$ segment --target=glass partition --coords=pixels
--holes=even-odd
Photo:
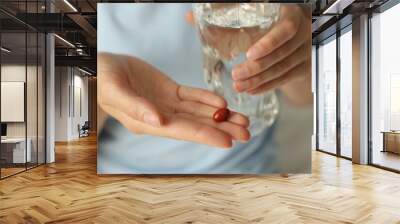
[[[25,170],[26,168],[26,162],[31,162],[31,152],[27,144],[26,135],[27,131],[26,120],[26,79],[27,75],[26,56],[26,32],[1,33],[1,35],[1,45],[2,49],[1,56],[1,104],[0,108],[1,112],[1,123],[2,129],[1,146],[1,176],[6,177]]]
[[[45,163],[45,92],[45,61],[46,57],[45,46],[46,42],[45,35],[39,31],[24,24],[5,14],[0,11],[0,43],[1,51],[0,64],[1,68],[0,79],[1,83],[0,87],[1,97],[0,111],[1,131],[0,158],[0,179],[26,170],[41,164]],[[27,12],[32,13],[43,12],[44,1],[31,1],[26,5],[27,1],[11,2],[1,2],[0,6],[8,6],[12,8],[17,5],[19,13]],[[2,20],[15,23],[10,30]]]
[[[38,59],[38,50],[37,48],[38,36],[36,32],[27,32],[27,79],[26,83],[27,93],[26,103],[27,123],[27,150],[32,152],[30,153],[31,159],[27,164],[28,168],[32,167],[37,165],[38,155],[37,151],[38,149],[37,133],[38,131],[38,112],[37,114],[38,106],[38,101],[37,103],[38,93],[37,83],[38,75],[38,65],[37,67]]]
[[[340,37],[340,145],[340,152],[341,156],[352,158],[352,35],[351,26],[348,26],[342,33]]]
[[[336,79],[336,36],[333,36],[326,41],[320,44],[318,48],[318,87],[318,134],[317,138],[318,144],[318,149],[324,151],[331,153],[336,153]]]
[[[45,34],[41,33],[38,33],[38,63],[37,68],[38,72],[37,77],[37,85],[38,95],[37,100],[38,104],[37,108],[37,126],[38,130],[37,137],[37,143],[38,151],[37,149],[38,156],[37,161],[39,165],[44,164],[46,160],[45,130],[45,109],[46,89],[45,91],[46,85],[45,83],[46,79],[45,72],[46,58],[45,45],[46,43]]]
[[[396,28],[400,19],[400,4],[399,4],[379,14],[374,15],[371,19],[372,38],[371,49],[372,68],[371,77],[371,97],[370,101],[371,107],[370,116],[371,124],[370,128],[372,145],[371,152],[371,160],[372,164],[400,171],[400,66],[398,54],[400,51],[400,34]]]
[[[39,154],[39,108],[41,104],[39,104],[39,74],[41,71],[40,67],[41,59],[41,55],[42,53],[40,47],[42,40],[43,36],[35,30],[31,29],[27,29],[27,97],[26,101],[27,107],[27,141],[28,145],[27,150],[31,150],[31,161],[27,165],[28,168],[34,167],[39,164],[39,157],[42,157]],[[42,12],[42,4],[38,1],[27,2],[27,7],[25,11],[29,13],[38,13]],[[34,19],[38,19],[38,17],[34,17]]]

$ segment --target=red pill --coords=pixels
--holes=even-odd
[[[225,108],[221,108],[219,109],[214,113],[213,118],[215,122],[222,122],[227,120],[229,116],[230,112],[229,109]]]

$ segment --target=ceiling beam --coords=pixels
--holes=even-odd
[[[318,31],[318,30],[322,30],[320,29],[331,20],[336,17],[334,16],[320,16],[316,21],[312,23],[312,32],[314,33]]]
[[[68,14],[67,16],[78,25],[82,28],[82,29],[90,38],[88,39],[92,39],[96,40],[97,34],[97,32],[95,28],[90,24],[86,18],[79,14]],[[96,45],[92,43],[91,43],[91,45]]]
[[[82,31],[82,28],[78,25],[65,14],[59,13],[18,13],[16,16],[19,20],[25,23],[29,24],[29,26],[33,27],[38,30],[44,32],[52,32],[75,31]]]
[[[97,64],[97,60],[96,56],[55,56],[55,65],[58,66],[86,67],[91,69],[92,71],[96,71]]]
[[[354,0],[337,0],[335,1],[334,1],[324,9],[322,14],[327,15],[335,15],[342,14],[345,9],[354,2],[356,1]]]

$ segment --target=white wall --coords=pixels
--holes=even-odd
[[[20,81],[25,82],[25,65],[2,65],[1,68],[1,75],[2,81]],[[28,68],[29,70],[29,67]]]
[[[68,90],[70,81],[69,80],[68,71],[69,71],[67,67],[56,67],[55,70],[55,114],[55,141],[68,141],[68,127],[69,129],[68,120],[69,114],[68,107],[69,109],[68,99],[69,101]]]
[[[88,78],[83,76],[83,73],[74,68],[68,67],[56,67],[56,80],[55,84],[56,88],[55,95],[55,136],[55,141],[67,141],[79,138],[78,128],[78,124],[83,125],[88,119]],[[81,105],[81,112],[80,114],[79,105]]]
[[[86,77],[81,76],[82,73],[77,73],[80,75],[76,75],[76,71],[75,69],[74,81],[73,86],[74,84],[74,90],[75,107],[73,108],[75,111],[74,115],[75,115],[72,120],[72,127],[73,127],[71,131],[72,136],[77,137],[79,133],[77,128],[78,124],[83,125],[85,121],[88,121],[88,78]]]

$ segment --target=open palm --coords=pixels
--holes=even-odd
[[[233,112],[226,122],[216,123],[212,118],[215,111],[219,108],[228,106],[223,98],[207,90],[180,85],[149,64],[135,57],[105,53],[98,53],[98,101],[103,110],[115,118],[133,133],[140,134],[146,134],[191,141],[221,147],[232,147],[232,140],[247,141],[250,137],[247,127],[250,121],[243,115]]]

